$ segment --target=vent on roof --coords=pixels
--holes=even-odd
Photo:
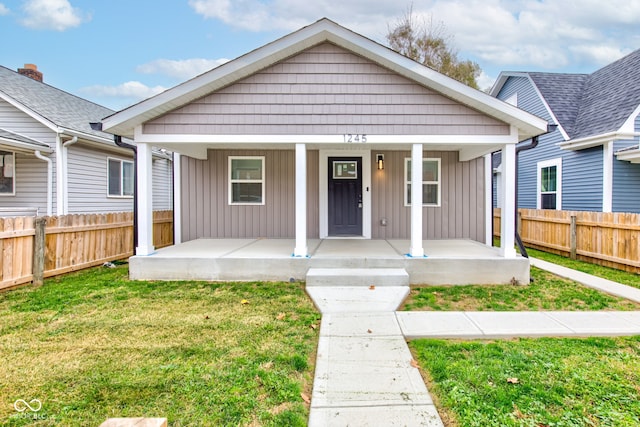
[[[24,68],[18,68],[18,73],[22,75],[26,76],[40,82],[44,81],[43,80],[43,73],[37,70],[37,66],[34,64],[26,64],[25,63]]]

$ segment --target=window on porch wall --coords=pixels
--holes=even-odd
[[[11,152],[4,151],[0,151],[0,195],[15,195],[15,153]]]
[[[441,175],[441,159],[429,158],[423,158],[423,206],[440,206],[441,193],[440,189]],[[405,158],[405,206],[411,206],[411,158]]]
[[[264,182],[265,178],[264,161],[264,156],[255,157],[239,156],[229,156],[229,204],[238,205],[264,205]]]

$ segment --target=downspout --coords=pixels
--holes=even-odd
[[[133,153],[134,170],[133,181],[134,179],[133,200],[133,242],[134,254],[138,244],[138,200],[137,193],[138,195],[137,172],[137,151],[136,146],[126,143],[122,141],[122,137],[118,135],[114,135],[114,141],[116,145],[122,148],[130,149]]]
[[[78,137],[74,135],[71,139],[62,143],[62,150],[63,170],[63,174],[62,178],[63,182],[63,214],[66,215],[68,214],[68,147],[74,144],[78,141]]]
[[[521,255],[526,258],[529,258],[526,249],[518,232],[517,224],[518,218],[518,156],[520,152],[529,150],[537,147],[539,143],[539,137],[555,131],[559,125],[556,124],[548,124],[546,132],[540,135],[537,135],[531,138],[531,142],[528,144],[516,147],[516,152],[515,191],[515,213],[514,217],[515,221],[515,239],[520,251]]]
[[[50,158],[43,156],[39,150],[36,150],[34,153],[37,158],[46,162],[47,162],[47,216],[52,216],[52,208],[53,178],[52,161]]]

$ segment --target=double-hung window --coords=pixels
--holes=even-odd
[[[437,158],[424,158],[423,163],[422,180],[423,206],[440,206],[441,192],[441,159]],[[405,206],[411,206],[411,158],[405,158]]]
[[[0,150],[0,196],[10,196],[15,195],[15,153]]]
[[[541,162],[538,162],[538,173],[537,186],[538,190],[537,199],[537,208],[542,209],[561,210],[561,158]]]
[[[264,193],[265,171],[264,164],[265,160],[265,156],[229,156],[229,204],[236,205],[264,205]]]
[[[108,196],[113,197],[132,197],[134,192],[134,163],[130,161],[118,159],[108,158]]]

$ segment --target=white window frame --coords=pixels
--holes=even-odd
[[[123,165],[126,163],[132,165],[133,175],[132,179],[134,180],[133,184],[135,190],[135,165],[133,161],[112,157],[107,157],[107,185],[106,192],[108,198],[131,199],[133,198],[133,194],[129,195],[124,195],[124,169]],[[110,162],[120,162],[120,189],[119,194],[110,194],[109,190],[110,172]]]
[[[265,175],[265,156],[228,156],[228,204],[236,206],[240,205],[257,206],[265,205],[266,196]],[[261,179],[232,179],[232,164],[233,160],[261,160]],[[262,190],[261,203],[243,202],[233,202],[233,183],[257,183],[261,184]]]
[[[537,177],[536,200],[536,209],[542,209],[542,169],[556,166],[556,206],[555,210],[562,210],[562,158],[555,158],[555,159],[537,162]]]
[[[15,196],[16,186],[16,172],[15,163],[16,153],[11,151],[0,150],[4,152],[9,154],[4,154],[0,156],[2,161],[2,173],[5,174],[5,165],[6,159],[9,155],[11,157],[12,185],[12,192],[0,192],[0,197]]]
[[[425,161],[437,162],[438,170],[438,174],[437,181],[423,181],[422,184],[437,185],[437,201],[435,204],[431,203],[425,203],[423,199],[423,207],[441,207],[441,174],[442,176],[441,159],[439,158],[423,158],[423,169]],[[404,168],[404,183],[403,187],[404,195],[404,207],[409,207],[412,205],[408,201],[408,185],[412,182],[407,176],[408,166],[411,160],[411,157],[405,157]]]

